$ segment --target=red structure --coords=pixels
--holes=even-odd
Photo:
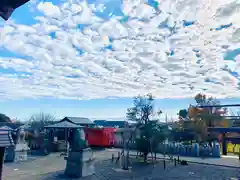
[[[86,137],[86,138],[88,141],[89,146],[104,147],[109,147],[113,146],[114,142],[114,133],[116,129],[117,128],[108,127],[106,128],[86,128],[84,129]]]

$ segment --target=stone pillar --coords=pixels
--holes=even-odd
[[[220,153],[220,145],[219,144],[215,144],[214,149],[214,157],[220,157],[221,156]]]
[[[81,172],[82,166],[82,152],[69,152],[68,157],[65,157],[65,160],[67,160],[66,165],[65,171],[65,175],[71,177],[82,177],[82,170]]]
[[[199,157],[199,153],[200,155],[199,150],[199,144],[198,143],[194,143],[193,146],[193,154],[195,157]]]
[[[81,151],[75,152],[70,151],[68,155],[69,156],[64,159],[67,160],[65,171],[65,175],[69,176],[70,177],[75,177],[79,178],[80,177],[85,177],[94,174],[94,160],[93,153],[91,149],[88,148]]]

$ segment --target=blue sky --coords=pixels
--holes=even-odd
[[[32,114],[37,114],[41,112],[49,113],[53,115],[57,118],[61,118],[65,116],[88,117],[92,119],[101,119],[120,120],[124,119],[127,108],[132,107],[132,98],[120,98],[118,99],[109,99],[85,100],[70,100],[48,99],[38,99],[34,100],[30,99],[26,100],[11,100],[3,102],[0,102],[0,109],[9,116],[13,119],[17,117],[23,120],[27,120]],[[187,108],[190,104],[194,105],[195,103],[193,99],[186,98],[182,99],[156,99],[155,104],[156,109],[161,109],[164,113],[160,119],[164,119],[166,113],[170,120],[171,118],[176,119],[177,115],[179,109],[183,108]],[[236,104],[240,102],[240,98],[234,98],[230,99],[220,99],[222,104]],[[231,111],[235,112],[239,108],[230,108]]]
[[[209,12],[204,11],[204,0],[189,5],[194,12],[183,13],[187,10],[183,3],[167,6],[168,1],[149,0],[145,2],[114,0],[61,1],[57,0],[32,0],[15,11],[8,22],[0,21],[1,40],[0,45],[0,96],[2,100],[0,104],[1,113],[5,113],[12,118],[26,119],[32,114],[42,112],[50,113],[59,118],[65,116],[82,116],[100,119],[123,119],[127,108],[132,106],[132,97],[141,94],[151,93],[157,98],[156,106],[171,117],[175,118],[177,111],[182,108],[187,108],[190,104],[194,104],[192,97],[197,93],[202,92],[221,99],[221,103],[239,103],[240,75],[240,45],[238,21],[233,14],[221,14],[217,11]],[[222,7],[220,2],[215,9]],[[210,18],[212,14],[215,14],[215,19]],[[231,5],[223,4],[226,8]],[[182,7],[177,10],[173,7]]]

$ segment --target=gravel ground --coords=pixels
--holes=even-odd
[[[195,164],[191,164],[184,166],[177,164],[176,168],[173,162],[166,162],[166,169],[163,168],[163,161],[159,161],[155,165],[151,164],[146,165],[142,163],[136,162],[137,160],[135,158],[131,159],[130,171],[124,171],[120,169],[118,163],[114,163],[109,160],[105,160],[111,158],[111,153],[104,151],[99,151],[95,153],[96,157],[95,171],[95,175],[81,179],[84,180],[134,180],[203,180],[240,180],[240,169],[234,168],[230,168],[206,165]],[[63,171],[65,167],[65,161],[61,155],[57,154],[53,154],[43,157],[33,158],[29,161],[20,163],[16,163],[6,164],[3,172],[4,180],[48,180],[68,180],[63,175]]]

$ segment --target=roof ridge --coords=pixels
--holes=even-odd
[[[66,116],[66,118],[81,118],[90,119],[86,117],[78,117],[70,116]]]
[[[94,121],[91,120],[91,119],[84,117],[67,117],[67,116],[62,120],[66,119],[73,122],[73,123],[78,124],[95,124]]]

